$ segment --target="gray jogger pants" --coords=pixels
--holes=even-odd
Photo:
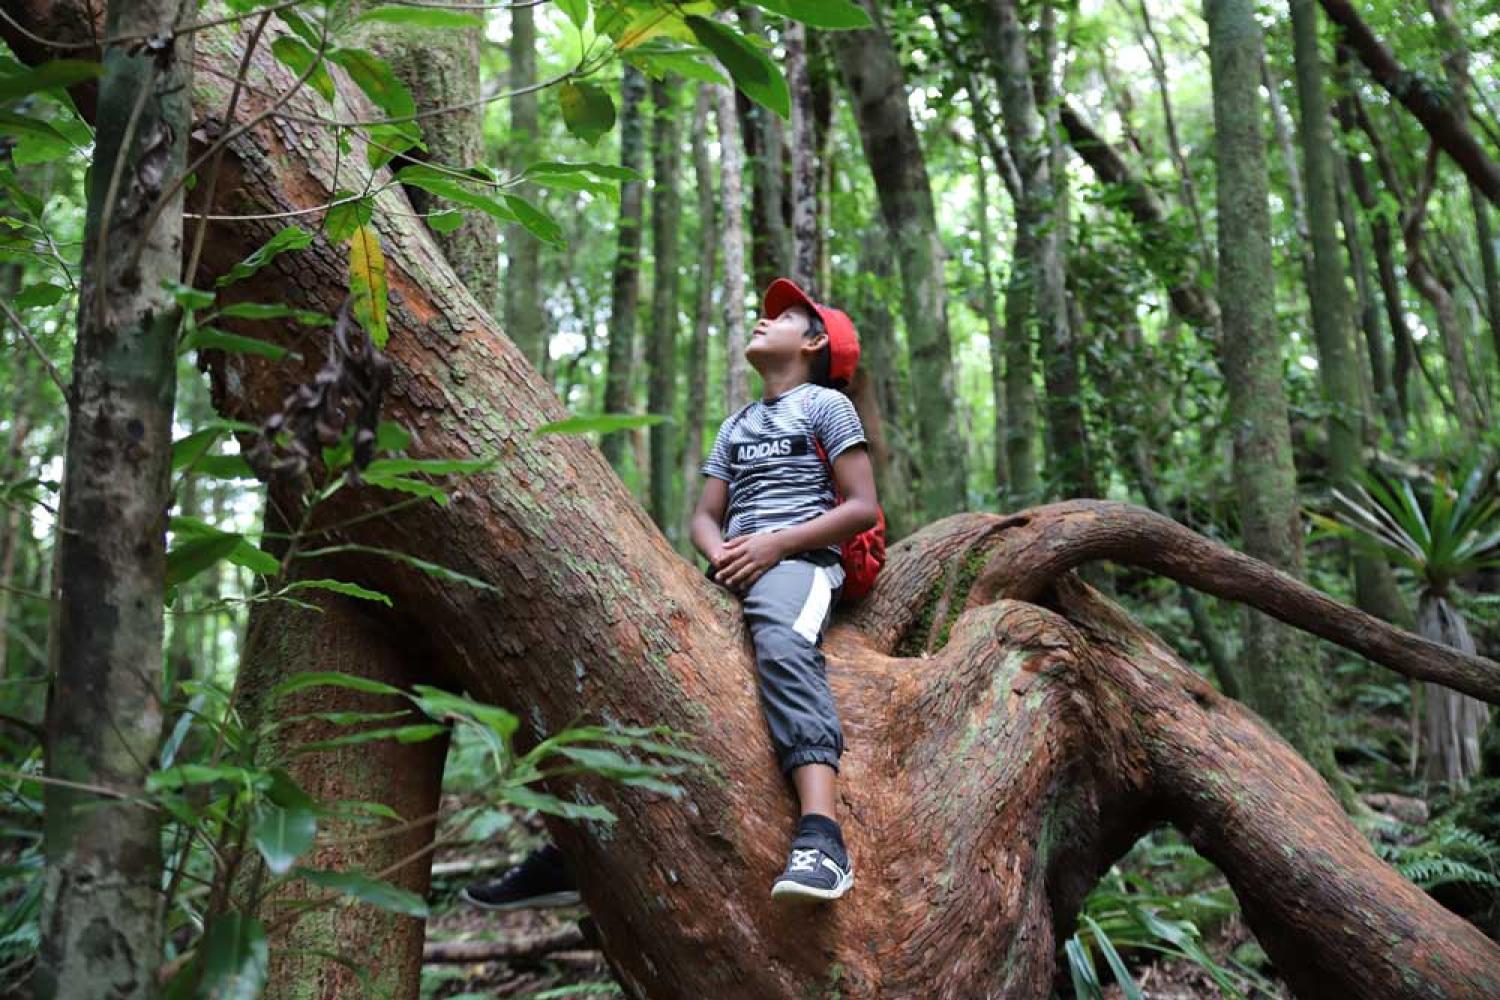
[[[843,579],[843,567],[819,565],[801,558],[783,560],[757,580],[744,599],[744,614],[755,648],[761,703],[782,772],[808,764],[823,763],[836,769],[844,746],[842,731],[825,672],[825,660],[818,647]]]

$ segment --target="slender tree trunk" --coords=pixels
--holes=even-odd
[[[30,531],[29,519],[23,522],[22,515],[25,508],[23,504],[15,503],[6,506],[0,518],[0,682],[8,677],[9,638],[11,630],[10,620],[15,573],[23,529]],[[10,483],[24,478],[26,440],[32,428],[26,405],[26,395],[30,387],[19,383],[13,396],[15,403],[10,409],[11,420],[4,464],[0,469],[0,478]]]
[[[724,291],[723,298],[726,362],[726,409],[731,415],[749,401],[748,363],[744,356],[746,340],[743,175],[739,124],[733,88],[720,86],[717,90],[721,183]]]
[[[1262,129],[1263,110],[1257,90],[1263,56],[1260,29],[1250,0],[1204,0],[1210,45],[1218,186],[1219,297],[1223,315],[1223,365],[1228,385],[1229,420],[1234,430],[1234,475],[1239,501],[1242,537],[1246,551],[1294,576],[1302,573],[1303,559],[1295,476],[1282,375],[1282,347],[1275,326],[1266,165]],[[1335,765],[1327,722],[1327,699],[1310,643],[1269,619],[1250,612],[1245,645],[1248,702],[1277,728],[1348,801],[1353,796]]]
[[[834,32],[830,38],[844,81],[852,96],[863,147],[873,175],[884,218],[898,257],[914,398],[923,509],[929,517],[964,509],[967,504],[966,455],[962,440],[954,431],[954,369],[948,323],[942,247],[923,152],[907,102],[907,90],[895,49],[872,0],[862,0],[875,23],[874,28]]]
[[[700,86],[696,93],[692,131],[692,149],[700,234],[696,300],[693,335],[688,354],[687,399],[682,464],[684,496],[679,519],[678,536],[681,544],[689,540],[691,516],[697,494],[703,457],[704,427],[707,416],[708,355],[719,239],[719,209],[708,140],[709,121],[717,99],[712,86]]]
[[[547,351],[542,304],[540,243],[518,223],[505,227],[505,252],[507,260],[505,298],[505,320],[507,332],[538,370],[545,370]],[[540,157],[536,154],[536,138],[538,134],[538,93],[519,93],[537,83],[535,12],[533,6],[518,4],[510,8],[511,35],[508,45],[510,63],[509,86],[516,94],[508,99],[510,107],[510,144],[507,150],[513,169],[522,168]]]
[[[183,174],[190,130],[193,35],[174,35],[174,19],[183,7],[173,2],[111,3],[105,13],[105,36],[142,35],[170,40],[157,53],[111,46],[104,54],[81,268],[82,274],[58,542],[60,596],[55,606],[55,673],[48,693],[46,771],[50,778],[109,790],[107,796],[50,783],[45,792],[45,889],[35,993],[44,998],[152,996],[161,947],[159,816],[138,802],[160,738],[166,524],[180,311],[164,284],[179,280],[182,266],[182,196],[179,188],[145,230],[148,214]]]
[[[1485,702],[1443,686],[1427,683],[1423,685],[1425,709],[1422,736],[1426,779],[1464,790],[1481,769],[1481,740],[1491,712]],[[1475,651],[1475,643],[1463,617],[1447,596],[1424,590],[1419,599],[1416,630],[1424,637],[1467,653]]]
[[[764,290],[775,277],[788,275],[792,263],[792,237],[785,210],[785,174],[786,139],[782,118],[735,90],[745,151],[751,180],[750,240],[753,279],[756,290]],[[764,19],[757,7],[746,5],[739,9],[744,31],[752,37],[766,38]]]
[[[828,290],[818,286],[818,197],[819,165],[814,125],[813,95],[809,75],[809,39],[806,27],[798,21],[788,21],[785,29],[786,69],[791,96],[790,136],[791,188],[791,258],[790,277],[805,288],[815,288],[817,296],[827,296]]]
[[[680,142],[678,85],[667,81],[652,81],[653,115],[652,249],[654,258],[652,316],[647,363],[650,373],[648,410],[669,419],[650,427],[650,509],[654,520],[670,537],[675,533],[677,505],[674,495],[676,382],[679,270],[678,234],[680,213]]]
[[[997,501],[1009,495],[1010,490],[1005,446],[1007,429],[1004,360],[1006,337],[997,315],[998,307],[990,263],[993,251],[989,218],[988,182],[983,153],[976,150],[976,170],[975,182],[978,195],[977,204],[979,242],[979,261],[982,277],[982,305],[989,352],[994,413],[992,431],[994,448],[993,469]]]
[[[1301,118],[1301,141],[1312,255],[1308,291],[1319,360],[1319,374],[1326,416],[1329,481],[1337,488],[1349,491],[1364,469],[1363,452],[1367,411],[1359,358],[1355,350],[1353,323],[1338,235],[1333,136],[1328,119],[1318,35],[1316,0],[1290,0],[1297,88]],[[1386,558],[1358,548],[1352,554],[1357,603],[1368,612],[1397,623],[1410,622]]]
[[[1497,236],[1490,217],[1489,207],[1471,187],[1471,204],[1475,219],[1475,234],[1479,249],[1485,293],[1485,308],[1493,342],[1493,355],[1496,360],[1496,365],[1500,367],[1500,254],[1497,250]]]
[[[638,302],[643,190],[642,181],[622,181],[617,229],[617,251],[613,271],[605,389],[603,410],[607,413],[626,413],[632,409],[634,363]],[[646,81],[642,71],[627,63],[624,69],[621,93],[620,134],[621,166],[640,172],[643,162],[644,131],[641,108],[646,90]],[[615,433],[602,436],[601,447],[611,466],[618,472],[623,469],[626,434]]]
[[[1403,442],[1404,428],[1392,384],[1387,347],[1388,334],[1383,324],[1384,317],[1372,283],[1370,264],[1351,186],[1350,161],[1357,155],[1351,152],[1344,159],[1335,161],[1335,187],[1344,242],[1355,286],[1360,328],[1365,340],[1371,378],[1371,389],[1386,426],[1399,447]],[[1378,446],[1380,439],[1379,425],[1373,419],[1366,422],[1365,442],[1369,446]]]
[[[882,447],[871,449],[878,495],[887,520],[888,537],[893,541],[910,534],[916,525],[913,504],[913,485],[920,486],[920,473],[910,455],[914,435],[910,401],[910,384],[900,363],[894,320],[884,293],[896,279],[888,235],[877,222],[860,242],[858,262],[859,287],[857,312],[862,348],[861,368],[872,382],[875,408],[882,423]]]

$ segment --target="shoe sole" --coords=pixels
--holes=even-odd
[[[482,909],[496,911],[512,911],[529,909],[554,908],[581,905],[581,899],[577,891],[566,891],[540,895],[506,903],[488,903],[475,898],[465,889],[460,892],[460,898],[471,905]]]
[[[780,880],[772,886],[771,895],[773,899],[803,900],[810,901],[830,901],[840,898],[852,887],[854,880],[854,873],[852,869],[843,876],[836,886],[830,889],[821,889],[789,880]]]

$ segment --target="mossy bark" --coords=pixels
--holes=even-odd
[[[874,4],[863,0],[876,25],[868,29],[834,32],[830,39],[844,82],[854,103],[854,113],[900,271],[901,299],[907,334],[921,482],[922,507],[927,517],[940,516],[967,508],[967,455],[954,424],[955,383],[943,267],[943,254],[924,154],[907,102],[907,91],[896,51]]]
[[[45,879],[39,964],[32,987],[39,998],[107,997],[113,1000],[153,996],[161,951],[159,814],[139,801],[160,740],[163,619],[177,338],[182,313],[165,284],[179,280],[183,256],[182,192],[162,200],[184,172],[191,121],[193,36],[173,36],[178,3],[109,3],[102,34],[167,38],[160,52],[118,46],[105,49],[97,96],[98,127],[89,184],[58,537],[58,595],[53,607],[55,641],[46,722],[46,776],[44,831]]]
[[[1282,369],[1283,352],[1275,324],[1266,167],[1259,93],[1262,39],[1250,0],[1205,0],[1212,72],[1218,193],[1219,301],[1223,317],[1223,365],[1227,381],[1234,452],[1233,474],[1239,501],[1243,544],[1248,553],[1295,576],[1303,571],[1300,520]],[[1327,697],[1310,642],[1258,613],[1248,612],[1245,646],[1248,702],[1296,746],[1347,801],[1353,796],[1335,766],[1327,720]]]

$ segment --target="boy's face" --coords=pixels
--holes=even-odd
[[[826,335],[807,337],[810,317],[806,307],[795,304],[773,318],[763,316],[753,327],[745,349],[745,356],[758,371],[768,364],[772,365],[800,357],[810,365],[813,358],[826,342]]]

